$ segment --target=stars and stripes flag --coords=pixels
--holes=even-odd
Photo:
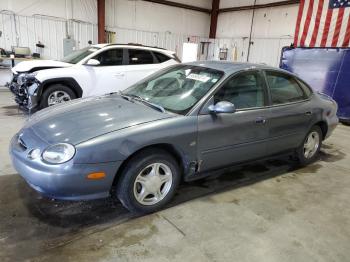
[[[300,2],[296,25],[294,40],[294,46],[299,47],[349,47],[350,37],[350,0],[301,0]]]

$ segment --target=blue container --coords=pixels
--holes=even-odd
[[[350,48],[299,48],[283,47],[280,62],[280,68],[287,70],[296,74],[307,83],[315,90],[326,94],[332,97],[338,104],[338,116],[341,122],[350,123]]]

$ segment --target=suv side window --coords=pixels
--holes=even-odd
[[[300,101],[305,100],[306,96],[302,89],[294,77],[289,75],[278,72],[270,71],[266,71],[266,75],[268,84],[270,89],[271,99],[272,104],[275,105],[287,103]]]
[[[164,54],[158,52],[154,52],[153,50],[153,53],[160,64],[161,63],[162,63],[166,61],[170,60],[170,57],[169,57]]]
[[[265,106],[264,91],[264,84],[263,79],[258,71],[251,72],[247,72],[241,73],[233,77],[226,82],[214,96],[214,103],[222,101],[227,101],[233,103],[237,109],[243,109],[261,107]]]
[[[129,57],[129,65],[144,64],[152,64],[154,63],[154,59],[152,54],[150,51],[138,49],[128,49]]]
[[[100,62],[100,66],[113,66],[122,65],[123,63],[123,49],[119,49],[113,49],[107,50],[101,53],[94,57],[94,59],[96,59]]]

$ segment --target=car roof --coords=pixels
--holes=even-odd
[[[264,69],[277,70],[286,73],[291,74],[291,73],[285,70],[263,64],[259,64],[244,62],[239,62],[219,61],[197,61],[195,62],[194,62],[184,63],[188,65],[200,66],[222,71],[227,74],[231,74],[236,72],[238,71],[256,68],[259,69]]]
[[[91,46],[99,48],[112,47],[129,47],[138,49],[151,50],[158,51],[169,54],[174,54],[175,52],[173,51],[158,47],[154,46],[148,46],[140,44],[132,43],[125,44],[113,43],[104,43],[100,44],[96,44]]]

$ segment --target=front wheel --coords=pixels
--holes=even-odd
[[[40,107],[41,109],[54,105],[68,101],[69,101],[76,98],[76,96],[72,89],[67,86],[60,84],[55,84],[44,90],[46,91],[44,91],[40,101]]]
[[[322,143],[322,132],[319,126],[313,126],[306,136],[302,144],[297,150],[297,152],[296,152],[299,163],[303,166],[307,165],[315,161],[317,157],[321,147]]]
[[[170,201],[174,195],[180,180],[180,173],[178,164],[173,157],[166,152],[161,150],[145,150],[132,158],[126,165],[118,182],[116,192],[118,198],[121,202],[129,211],[137,213],[150,213],[158,210]]]

